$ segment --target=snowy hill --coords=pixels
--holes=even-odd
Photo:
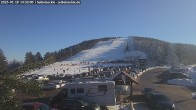
[[[86,50],[84,50],[73,56],[67,60],[66,61],[58,62],[55,63],[37,70],[30,72],[30,74],[62,74],[60,73],[67,74],[76,74],[84,72],[88,72],[90,67],[95,64],[99,61],[103,61],[110,60],[108,61],[115,60],[122,60],[129,56],[134,56],[132,57],[138,56],[142,58],[146,58],[146,54],[142,52],[138,51],[131,51],[125,52],[125,49],[127,45],[132,43],[132,38],[130,37],[128,38],[119,38],[106,41],[102,41],[96,44],[93,48]],[[105,63],[104,65],[106,65]],[[110,65],[109,63],[108,65]]]
[[[131,56],[139,56],[143,58],[146,58],[146,55],[142,52],[137,51],[133,51],[125,52],[125,47],[126,49],[127,44],[132,45],[132,38],[130,37],[128,38],[122,38],[114,39],[107,41],[103,41],[98,43],[92,48],[88,50],[85,50],[79,53],[74,56],[73,56],[68,60],[87,61],[95,61],[110,60],[108,61],[115,60],[121,60],[126,58],[124,57]]]

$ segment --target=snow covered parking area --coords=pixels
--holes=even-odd
[[[172,84],[182,86],[189,86],[196,87],[196,74],[195,67],[193,67],[188,71],[187,76],[189,78],[180,79],[176,79],[168,80],[167,82],[168,84]]]

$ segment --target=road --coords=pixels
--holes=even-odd
[[[196,110],[196,100],[193,100],[191,95],[195,90],[196,92],[196,88],[186,87],[173,85],[169,85],[165,82],[169,79],[170,79],[170,75],[166,69],[160,68],[159,69],[151,70],[147,72],[146,72],[138,78],[140,85],[133,85],[133,97],[131,98],[134,104],[135,110],[146,110],[150,110],[145,103],[141,94],[141,90],[145,87],[152,87],[156,89],[158,91],[165,94],[172,99],[176,107],[176,109],[174,110]],[[142,106],[142,109],[141,108]]]

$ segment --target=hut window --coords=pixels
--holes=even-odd
[[[107,91],[107,85],[98,85],[98,91]]]
[[[70,90],[71,94],[75,94],[75,89],[72,89]]]
[[[84,89],[82,88],[78,88],[77,91],[77,93],[84,93]]]

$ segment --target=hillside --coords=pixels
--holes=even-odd
[[[72,60],[87,61],[104,61],[109,60],[107,61],[120,60],[124,60],[127,55],[126,51],[125,50],[127,44],[131,44],[132,38],[118,38],[114,39],[106,41],[102,41],[96,44],[93,48],[86,50],[84,50],[75,55],[68,59],[68,60]],[[142,53],[140,52],[134,52],[132,51],[131,55],[140,56],[138,55]],[[143,56],[145,56],[144,54]]]
[[[91,61],[112,60],[123,60],[130,56],[139,56],[142,58],[148,57],[147,58],[149,62],[153,62],[153,64],[167,64],[171,65],[182,64],[195,64],[196,62],[196,51],[196,46],[194,45],[189,44],[171,43],[152,38],[142,37],[130,37],[126,38],[122,38],[110,39],[106,41],[101,41],[91,48],[80,52],[68,59],[69,60]],[[144,55],[146,54],[147,56]]]
[[[48,66],[42,68],[30,73],[41,74],[54,74],[63,73],[63,72],[67,74],[75,74],[89,71],[89,68],[98,62],[103,61],[125,60],[127,60],[126,57],[132,58],[130,57],[141,58],[147,58],[149,62],[153,62],[153,64],[168,64],[172,65],[179,64],[191,64],[196,63],[196,58],[193,56],[196,56],[196,47],[195,45],[183,44],[175,44],[155,39],[142,37],[130,37],[126,38],[116,38],[101,40],[100,41],[96,43],[91,43],[93,44],[91,48],[87,46],[86,49],[84,49],[77,53],[71,55],[71,57],[70,57],[65,60],[57,62]],[[90,40],[88,43],[91,44]],[[101,65],[106,66],[106,64]],[[107,65],[111,65],[112,64],[107,64]],[[73,47],[75,46],[70,46]]]
[[[100,41],[93,46],[92,48],[83,50],[65,60],[58,62],[55,63],[48,66],[46,66],[38,70],[30,72],[32,74],[62,74],[60,73],[67,74],[76,74],[84,72],[88,72],[91,67],[95,65],[98,65],[98,62],[103,61],[109,61],[122,60],[126,60],[126,57],[129,56],[138,56],[142,58],[147,56],[146,55],[146,54],[142,52],[138,51],[132,51],[126,52],[126,48],[128,44],[132,44],[132,37],[128,38],[118,38],[105,40]],[[116,64],[104,63],[100,65],[103,66],[109,66],[114,65]]]
[[[141,51],[146,53],[149,61],[156,61],[158,65],[159,64],[168,64],[172,65],[179,64],[195,64],[196,62],[196,45],[186,44],[175,43],[171,43],[155,39],[151,38],[141,37],[133,37],[133,46],[134,46],[133,50]]]
[[[104,37],[106,38],[93,39],[84,41],[80,43],[67,47],[63,49],[57,50],[59,51],[50,52],[46,52],[43,58],[42,57],[40,53],[41,52],[37,52],[35,56],[31,51],[26,53],[25,57],[25,61],[24,64],[29,64],[39,62],[43,60],[47,60],[48,58],[52,58],[54,63],[55,62],[63,61],[80,52],[84,50],[86,50],[90,49],[98,43],[102,41],[107,41],[111,39],[115,39],[115,37]]]
[[[44,60],[45,60],[52,57],[54,60],[54,62],[59,62],[67,60],[75,61],[103,61],[124,60],[128,60],[132,58],[147,58],[149,62],[149,64],[167,64],[171,65],[182,64],[195,64],[196,62],[196,51],[196,47],[195,45],[175,43],[171,43],[163,41],[157,39],[142,37],[128,37],[124,38],[120,37],[108,37],[106,38],[94,39],[81,42],[81,43],[53,52],[47,52],[44,56]],[[37,59],[36,56],[32,55],[29,56],[28,57],[26,53],[25,64],[36,62],[35,61],[31,59]]]

